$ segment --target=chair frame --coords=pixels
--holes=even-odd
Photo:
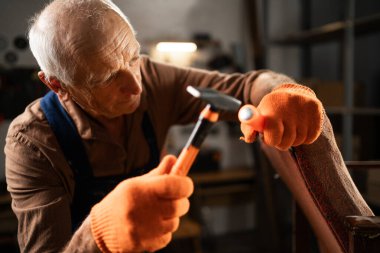
[[[324,122],[321,135],[316,142],[310,145],[303,145],[288,151],[280,151],[261,142],[261,148],[274,169],[279,175],[290,191],[296,203],[294,210],[294,227],[293,252],[307,252],[305,246],[306,240],[297,238],[305,235],[305,220],[309,223],[316,237],[321,252],[342,252],[346,253],[373,252],[380,252],[380,218],[375,216],[358,190],[350,175],[348,169],[380,168],[380,162],[344,162],[336,143],[330,122],[326,116]]]

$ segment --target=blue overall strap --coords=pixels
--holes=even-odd
[[[153,126],[147,112],[144,113],[142,124],[142,129],[149,146],[150,152],[150,158],[147,165],[141,168],[136,168],[131,173],[97,178],[93,177],[92,169],[81,138],[78,133],[74,123],[62,106],[56,94],[52,92],[48,92],[41,100],[41,107],[56,137],[64,155],[74,173],[75,181],[75,189],[73,199],[71,205],[72,231],[75,232],[90,211],[92,206],[97,203],[115,187],[118,183],[127,178],[144,174],[157,166],[159,162],[159,152]]]
[[[57,95],[52,91],[50,91],[42,98],[41,103],[41,107],[46,117],[48,122],[54,133],[63,152],[66,159],[67,159],[70,166],[74,171],[75,176],[81,178],[87,178],[92,177],[92,171],[84,146],[74,123],[71,118],[64,109],[61,104],[59,100]]]

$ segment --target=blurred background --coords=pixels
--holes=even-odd
[[[141,44],[143,53],[157,60],[183,66],[196,67],[230,73],[266,68],[289,75],[299,82],[313,88],[323,103],[334,128],[337,140],[345,160],[379,160],[380,94],[380,1],[376,0],[215,0],[113,0],[129,18],[137,33],[137,38]],[[192,176],[196,185],[191,211],[174,237],[173,252],[291,252],[291,220],[292,198],[276,174],[262,161],[255,145],[245,145],[238,140],[240,133],[237,125],[222,123],[216,126],[208,138],[192,171]],[[44,0],[1,0],[0,5],[0,144],[3,149],[7,129],[12,119],[23,111],[26,105],[47,91],[37,78],[38,67],[29,49],[27,37],[28,20],[48,2]],[[16,232],[18,223],[10,209],[10,198],[6,190],[3,151],[0,155],[0,252],[17,252]],[[368,203],[377,211],[380,205],[380,173],[375,171],[352,173],[355,182]],[[185,143],[192,129],[188,127],[173,127],[167,142],[167,151],[177,154]],[[167,46],[161,42],[178,43]],[[311,245],[314,251],[318,252],[315,246]]]

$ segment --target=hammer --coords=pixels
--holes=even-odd
[[[175,164],[174,165],[170,174],[185,176],[189,171],[199,151],[200,147],[213,124],[218,121],[220,110],[233,112],[238,110],[242,102],[237,99],[209,88],[202,88],[189,86],[185,89],[193,96],[204,100],[208,103],[202,111],[194,128],[185,146],[182,150]]]

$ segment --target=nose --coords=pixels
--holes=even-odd
[[[137,95],[141,94],[142,91],[140,74],[138,73],[133,73],[130,69],[126,69],[121,71],[121,77],[122,75],[121,82],[120,91],[127,94],[132,95]]]

